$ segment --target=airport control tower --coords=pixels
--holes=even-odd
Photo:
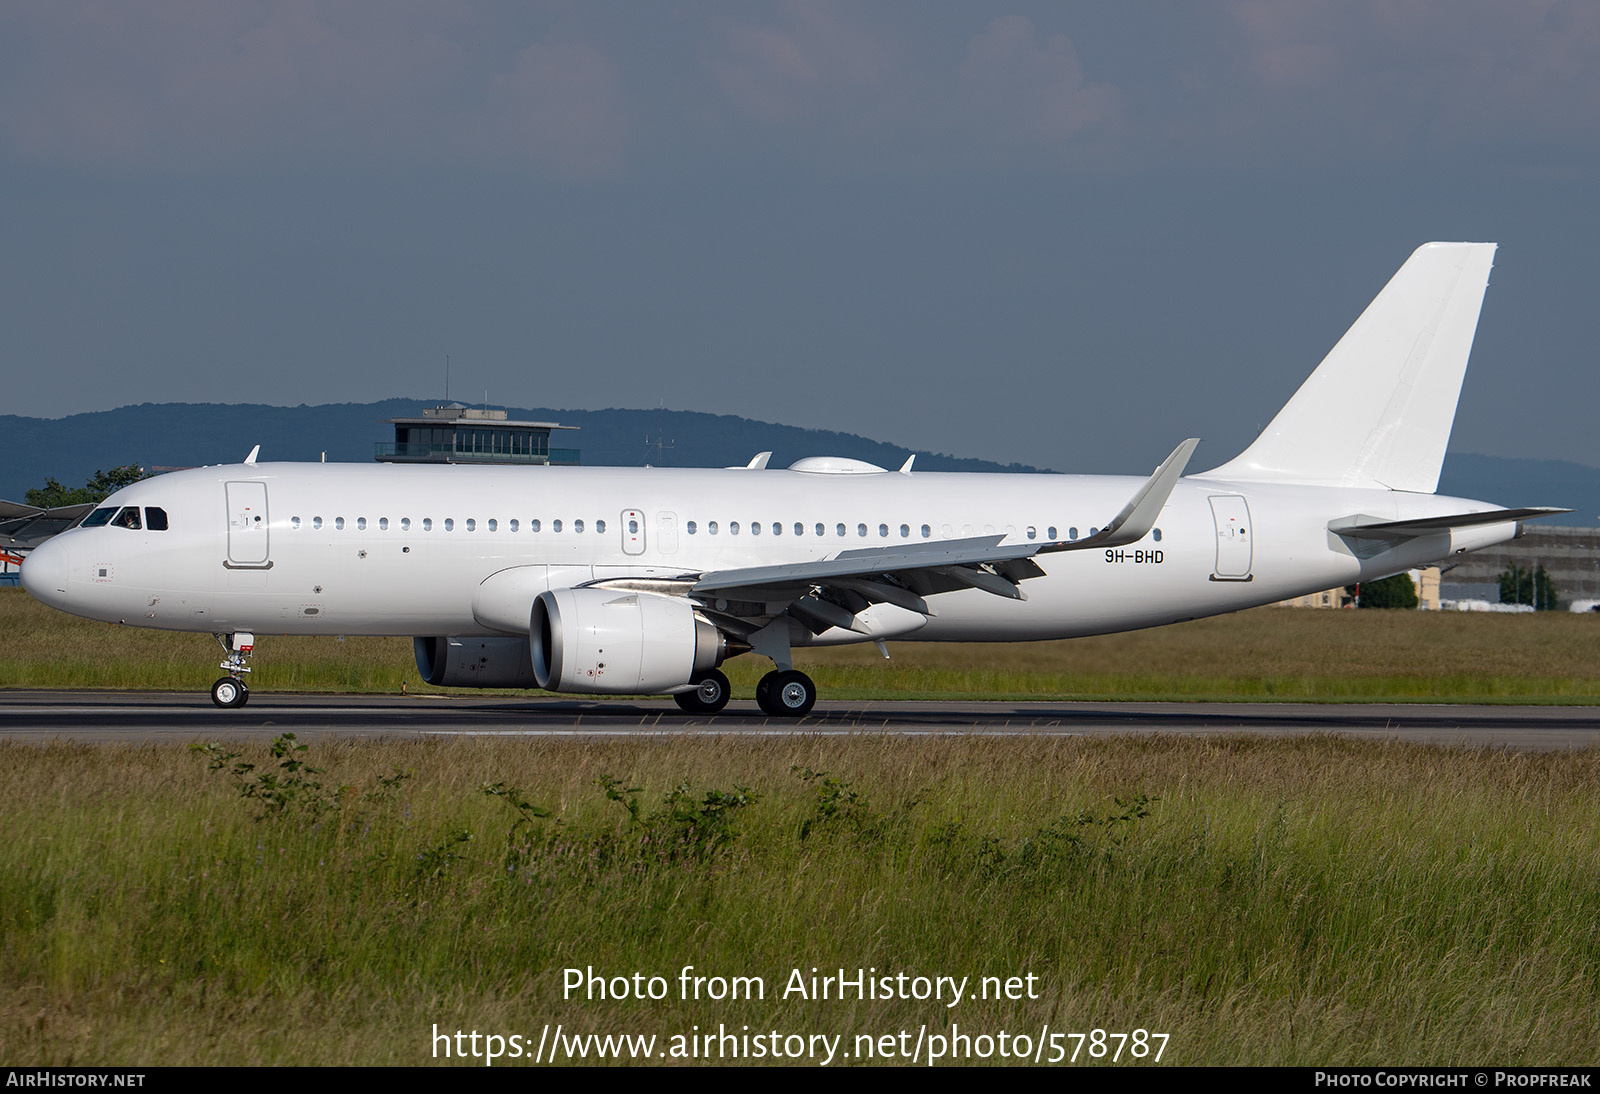
[[[578,428],[551,422],[510,421],[505,410],[471,408],[458,403],[424,409],[421,416],[388,420],[395,428],[395,441],[376,443],[376,460],[391,463],[447,463],[576,465],[581,462],[578,448],[551,448],[551,437],[554,430],[574,430]]]

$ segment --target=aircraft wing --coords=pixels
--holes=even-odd
[[[1123,546],[1137,542],[1149,533],[1199,443],[1199,438],[1190,438],[1181,443],[1157,469],[1141,490],[1135,494],[1116,517],[1097,533],[1083,540],[1048,544],[1041,548],[1042,552],[1089,549]]]
[[[0,537],[10,545],[25,549],[33,547],[53,536],[74,526],[99,503],[84,503],[45,509],[14,502],[0,500]]]
[[[965,588],[975,588],[1015,599],[1027,599],[1019,581],[1044,574],[1031,559],[1043,545],[1032,542],[1002,545],[1003,534],[964,539],[845,551],[832,559],[710,572],[697,579],[688,591],[696,598],[771,603],[789,603],[813,600],[820,596],[837,603],[847,617],[874,601],[891,603],[928,615],[936,614],[925,601],[928,595]],[[819,610],[831,626],[839,614],[824,607]]]
[[[1104,529],[1084,540],[1005,543],[1003,534],[844,551],[830,559],[709,572],[696,578],[688,594],[724,615],[748,619],[789,612],[819,632],[832,626],[863,630],[855,616],[873,603],[887,603],[929,616],[938,614],[927,599],[940,593],[973,588],[1010,599],[1027,599],[1020,582],[1046,573],[1033,559],[1037,554],[1118,546],[1142,539],[1150,530],[1171,493],[1198,441],[1192,438],[1179,446]]]

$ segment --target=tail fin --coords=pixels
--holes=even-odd
[[[1252,445],[1238,457],[1203,476],[1236,480],[1367,487],[1426,493],[1436,490],[1496,244],[1433,242],[1418,248]]]

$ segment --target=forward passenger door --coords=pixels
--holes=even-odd
[[[262,482],[227,482],[225,486],[228,524],[228,554],[227,565],[232,568],[270,569],[269,520],[266,483]]]

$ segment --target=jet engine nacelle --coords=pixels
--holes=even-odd
[[[565,588],[543,592],[533,602],[530,625],[532,671],[540,686],[549,690],[633,694],[648,694],[680,689],[699,673],[715,667],[724,657],[725,643],[719,630],[695,614],[694,605],[688,600],[649,593],[599,588]]]
[[[426,682],[434,686],[530,689],[539,686],[530,662],[530,642],[525,638],[417,637],[414,641],[414,653],[418,671]]]

